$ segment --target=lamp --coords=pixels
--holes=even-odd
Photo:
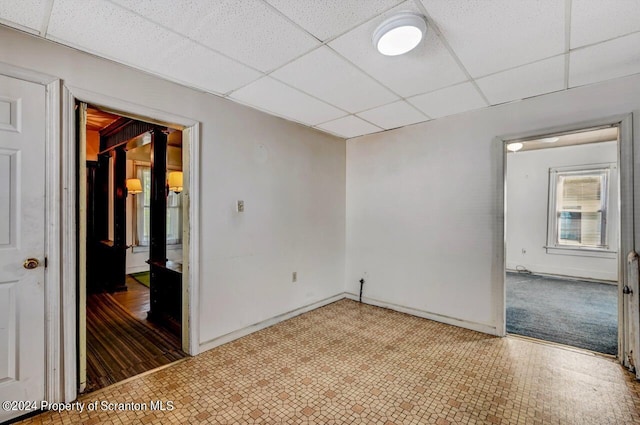
[[[400,12],[382,22],[376,29],[373,34],[373,46],[382,54],[388,56],[397,56],[408,52],[415,48],[420,42],[426,33],[427,29],[425,18],[412,12]]]
[[[516,152],[523,148],[523,143],[517,142],[513,143],[509,143],[507,146],[507,149],[512,152]]]
[[[183,171],[175,171],[173,172],[169,172],[168,177],[168,186],[169,190],[179,194],[183,189]]]
[[[134,178],[132,179],[127,179],[126,182],[126,186],[127,194],[135,195],[143,192],[141,183],[140,179]]]

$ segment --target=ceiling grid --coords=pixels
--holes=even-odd
[[[599,1],[571,0],[542,2],[537,0],[322,0],[218,0],[182,0],[180,7],[172,0],[7,0],[0,2],[0,23],[124,64],[161,77],[344,138],[355,137],[611,79],[640,73],[640,2],[636,0]],[[375,28],[392,14],[407,11],[426,16],[428,30],[420,46],[404,55],[389,57],[377,53],[371,37]]]

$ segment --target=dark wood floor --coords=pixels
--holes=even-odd
[[[87,392],[96,390],[144,372],[175,361],[186,356],[181,350],[181,341],[176,335],[146,319],[146,313],[149,307],[149,289],[128,276],[127,281],[128,291],[111,294],[104,293],[88,295],[87,300]]]
[[[147,313],[149,310],[149,288],[143,285],[129,275],[128,274],[126,282],[128,290],[111,294],[113,298],[127,310],[131,314],[138,319],[146,322],[153,327],[153,324],[147,320]]]

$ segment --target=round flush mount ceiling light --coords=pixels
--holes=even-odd
[[[400,12],[382,22],[376,29],[373,34],[373,46],[382,54],[388,56],[397,56],[408,52],[415,48],[423,38],[427,30],[426,22],[423,16],[410,12]]]
[[[559,139],[559,137],[547,137],[549,138],[544,138],[540,140],[541,142],[548,143],[553,143],[558,141]]]
[[[514,142],[516,143],[510,143],[506,146],[509,151],[516,152],[523,148],[523,144],[519,142]]]

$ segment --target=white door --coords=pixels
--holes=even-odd
[[[45,98],[45,86],[0,75],[0,400],[40,401],[44,399],[45,379],[44,257],[45,207],[45,127],[46,123]],[[0,410],[0,422],[28,412]]]
[[[623,364],[631,369],[635,369],[636,375],[640,380],[640,271],[637,250],[640,245],[640,230],[636,215],[638,210],[634,201],[640,194],[640,187],[634,181],[640,171],[640,164],[634,161],[634,153],[640,149],[640,144],[633,136],[631,114],[621,121],[619,128],[619,148],[620,184],[620,213],[621,221],[619,258],[620,262],[619,273],[619,294],[620,298],[619,333],[619,357]]]

